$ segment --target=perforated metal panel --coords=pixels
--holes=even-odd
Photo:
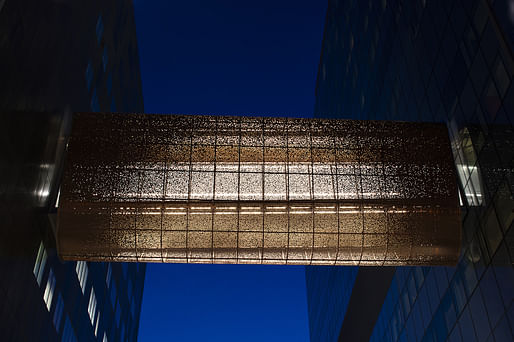
[[[57,238],[62,259],[85,260],[217,263],[372,265],[431,265],[456,263],[460,248],[460,220],[454,168],[446,127],[441,124],[335,120],[204,116],[78,113],[74,117],[61,193]]]

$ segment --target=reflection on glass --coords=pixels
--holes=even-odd
[[[458,178],[463,190],[464,198],[459,194],[461,204],[463,199],[465,200],[469,206],[483,206],[483,186],[481,178],[480,170],[476,165],[477,158],[473,143],[471,131],[467,128],[463,128],[456,134],[456,138],[453,142],[453,150],[457,161],[456,165]]]

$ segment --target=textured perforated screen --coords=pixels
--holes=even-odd
[[[366,121],[206,116],[76,113],[74,119],[61,191],[58,228],[59,252],[63,259],[118,261],[367,265],[427,265],[456,263],[460,247],[460,221],[455,173],[446,127],[442,124]]]

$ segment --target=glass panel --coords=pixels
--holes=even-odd
[[[188,199],[189,183],[189,172],[183,171],[169,171],[167,174],[166,190],[165,197],[166,199],[175,200],[184,200]]]
[[[211,200],[213,196],[214,176],[214,172],[192,172],[191,187],[191,199]]]
[[[312,200],[312,193],[311,178],[309,174],[289,174],[289,200]]]
[[[216,172],[216,179],[215,181],[216,185],[215,194],[215,200],[238,200],[238,174],[236,173],[220,172]]]
[[[284,174],[276,174],[264,173],[264,200],[278,201],[279,200],[283,201],[286,200],[286,183],[287,175],[283,173]]]
[[[335,199],[336,190],[335,188],[336,186],[334,180],[335,177],[331,175],[319,175],[315,174],[313,177],[314,183],[314,199]]]
[[[240,200],[251,200],[255,201],[258,200],[262,200],[263,196],[263,190],[262,177],[263,177],[262,173],[240,173]]]

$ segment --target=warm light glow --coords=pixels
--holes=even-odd
[[[96,114],[82,113],[75,115],[60,199],[58,230],[59,252],[62,258],[77,260],[225,263],[363,265],[415,265],[452,264],[458,259],[460,243],[460,221],[453,163],[445,126],[437,124],[332,120],[196,116],[155,116],[131,114]]]

